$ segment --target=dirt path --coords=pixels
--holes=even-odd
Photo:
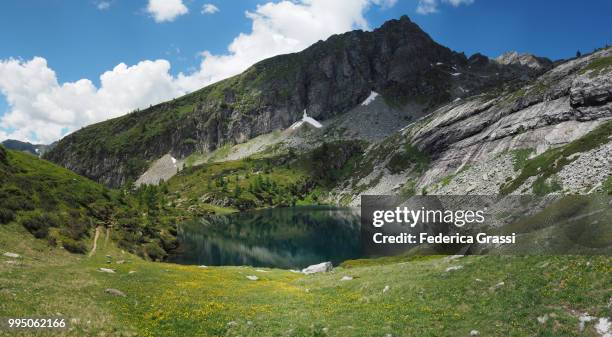
[[[97,241],[99,237],[101,231],[101,227],[97,227],[95,233],[94,239],[93,242],[93,246],[88,256],[90,256],[90,257],[95,253],[97,246]]]

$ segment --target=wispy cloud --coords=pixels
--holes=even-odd
[[[96,8],[99,10],[106,10],[110,8],[111,4],[111,2],[109,1],[98,1],[96,4]]]
[[[469,5],[474,3],[474,0],[419,0],[416,11],[420,14],[425,15],[435,13],[439,11],[440,2],[448,4],[454,7],[457,7],[461,5]]]
[[[219,8],[213,4],[206,3],[208,4],[204,4],[201,11],[202,14],[213,14],[219,12]]]

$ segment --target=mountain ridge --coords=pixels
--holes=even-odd
[[[196,152],[205,153],[210,152],[225,144],[241,143],[257,136],[288,127],[301,117],[304,107],[315,118],[325,120],[346,112],[360,103],[375,89],[392,105],[399,106],[416,102],[426,111],[455,98],[468,96],[492,87],[529,77],[542,71],[518,65],[500,65],[481,55],[475,55],[469,58],[438,44],[404,15],[400,20],[390,20],[372,32],[354,31],[332,36],[325,41],[320,41],[301,52],[278,56],[259,62],[241,74],[214,84],[182,97],[114,119],[88,126],[65,137],[45,158],[108,186],[120,186],[135,180],[155,160],[168,153],[177,158],[184,158]]]

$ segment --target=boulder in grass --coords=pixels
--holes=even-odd
[[[20,256],[21,255],[14,253],[10,252],[6,252],[2,255],[9,258],[19,258]]]
[[[100,268],[98,269],[100,272],[109,273],[115,273],[115,270],[107,268]]]
[[[314,265],[308,266],[309,267],[303,269],[301,273],[308,274],[330,272],[333,268],[333,266],[331,262],[325,262]]]
[[[248,275],[250,276],[246,276],[246,278],[252,281],[257,281],[259,278],[258,277],[253,275]]]

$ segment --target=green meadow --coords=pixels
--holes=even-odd
[[[23,228],[15,224],[0,226],[0,252],[18,252],[19,258],[0,257],[0,317],[43,316],[63,316],[70,322],[69,330],[52,332],[39,330],[0,331],[1,336],[348,336],[468,336],[473,329],[483,336],[598,336],[593,322],[587,323],[583,332],[579,327],[579,317],[587,313],[595,317],[611,316],[612,284],[610,258],[601,256],[559,256],[549,257],[493,256],[405,258],[400,257],[346,262],[329,273],[305,275],[286,270],[246,267],[203,267],[150,262],[117,248],[104,230],[98,237],[95,252],[89,255],[72,254],[34,238]],[[121,294],[109,294],[106,289],[117,289]],[[113,269],[115,273],[101,272],[99,268]],[[257,281],[249,280],[246,276],[257,276]],[[352,280],[340,280],[349,275]]]

